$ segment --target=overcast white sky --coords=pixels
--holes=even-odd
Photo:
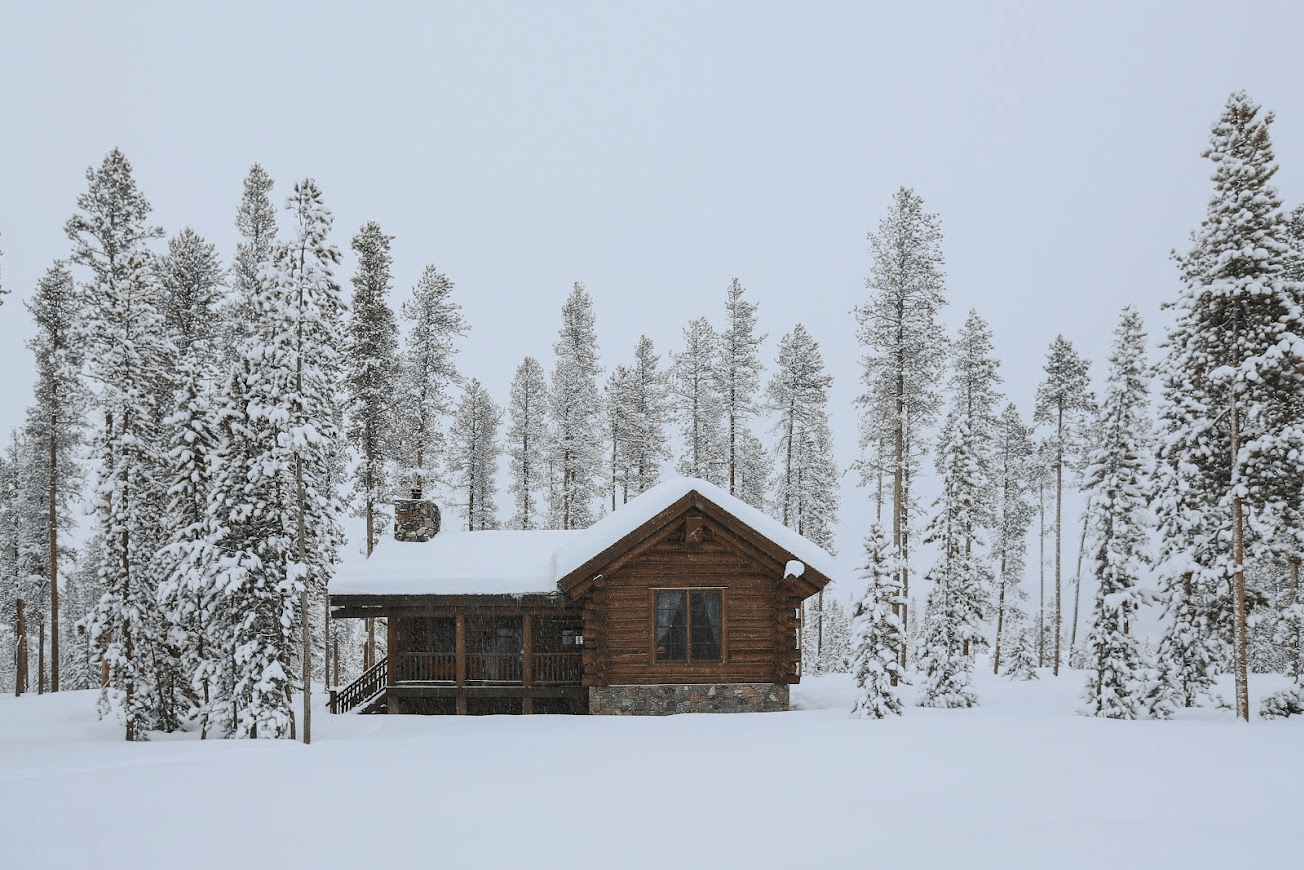
[[[371,218],[395,236],[395,306],[430,261],[451,277],[472,327],[459,362],[503,404],[515,366],[528,353],[549,365],[563,298],[577,279],[593,293],[605,367],[627,361],[641,332],[663,352],[679,348],[681,327],[699,315],[719,321],[727,285],[737,275],[759,307],[769,364],[778,338],[800,320],[817,336],[837,381],[831,411],[841,461],[853,459],[858,366],[851,307],[866,298],[867,240],[897,186],[913,186],[943,219],[952,328],[974,307],[992,323],[1009,395],[1028,415],[1048,343],[1061,332],[1092,358],[1098,381],[1117,312],[1132,301],[1158,334],[1160,302],[1176,294],[1176,272],[1168,257],[1204,215],[1210,166],[1198,156],[1229,92],[1243,88],[1279,116],[1272,132],[1281,169],[1276,182],[1289,207],[1304,198],[1304,115],[1298,50],[1304,6],[1296,2],[1133,2],[420,4],[378,3],[5,3],[0,14],[0,274],[13,293],[0,312],[0,426],[16,426],[30,397],[29,320],[21,304],[45,268],[70,250],[62,229],[91,165],[121,146],[168,235],[190,224],[230,258],[237,236],[233,222],[244,173],[257,160],[275,177],[278,205],[298,177],[315,176],[336,219],[335,242],[347,255],[351,234]],[[871,495],[847,484],[840,552],[858,555]]]

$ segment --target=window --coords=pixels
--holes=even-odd
[[[722,661],[722,592],[717,590],[662,590],[655,593],[656,624],[655,639],[655,661],[674,661],[691,662]]]

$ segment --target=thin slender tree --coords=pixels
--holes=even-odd
[[[870,300],[854,309],[858,324],[857,339],[866,352],[862,358],[864,393],[857,399],[861,409],[861,450],[887,454],[861,461],[862,486],[880,469],[889,469],[892,480],[892,542],[900,555],[903,595],[909,599],[910,475],[925,444],[924,431],[934,420],[942,402],[937,388],[945,358],[946,337],[938,319],[945,304],[942,239],[939,215],[924,210],[922,197],[904,186],[897,191],[885,217],[868,237],[874,261],[866,285],[871,292]],[[908,605],[902,618],[908,623]]]
[[[42,452],[41,475],[45,485],[45,559],[47,564],[50,610],[51,691],[60,691],[61,619],[59,604],[59,571],[61,563],[66,564],[72,555],[69,546],[60,544],[60,532],[70,532],[75,524],[71,506],[80,499],[85,474],[78,455],[82,443],[90,398],[78,376],[84,362],[82,342],[78,341],[77,324],[81,318],[80,303],[72,275],[63,262],[57,261],[42,277],[32,298],[25,303],[36,327],[36,335],[26,344],[35,357],[37,375],[34,402],[28,412],[26,430]]]
[[[747,421],[757,414],[763,368],[760,358],[760,347],[766,338],[765,334],[756,335],[757,305],[743,299],[745,291],[738,278],[734,278],[727,292],[725,328],[720,337],[716,373],[717,389],[721,400],[727,444],[728,492],[737,495],[740,445],[743,440]]]
[[[548,445],[548,395],[546,377],[542,366],[533,357],[526,357],[517,368],[510,389],[508,411],[511,421],[506,436],[506,453],[509,464],[509,492],[513,505],[513,513],[509,523],[510,528],[526,530],[540,528],[543,521],[540,515],[543,490],[547,483]]]
[[[387,298],[392,285],[390,243],[393,238],[382,231],[378,223],[369,220],[352,238],[352,248],[358,256],[357,269],[352,279],[354,290],[346,335],[345,362],[348,397],[346,436],[360,457],[352,487],[365,521],[366,551],[368,556],[384,531],[378,514],[388,489],[388,459],[396,450],[392,441],[397,422],[396,417],[398,326]]]
[[[553,499],[549,507],[550,526],[561,529],[580,529],[588,527],[594,519],[593,503],[601,492],[601,440],[593,436],[600,431],[601,399],[597,383],[600,370],[592,299],[582,284],[576,282],[562,309],[562,324],[554,350],[556,359],[550,386],[549,405],[552,424],[549,442],[552,452]]]
[[[503,413],[476,378],[467,383],[454,417],[448,456],[450,483],[458,494],[457,503],[470,531],[498,528],[495,479],[498,469],[498,458],[502,448],[497,435]]]
[[[1149,667],[1137,638],[1130,632],[1140,606],[1139,583],[1150,572],[1149,537],[1153,522],[1148,506],[1151,494],[1151,423],[1148,416],[1149,372],[1145,357],[1145,333],[1138,312],[1130,306],[1123,311],[1115,333],[1098,431],[1101,440],[1090,453],[1084,484],[1090,496],[1088,511],[1096,528],[1096,548],[1092,568],[1098,586],[1087,643],[1090,666],[1084,697],[1087,714],[1109,718],[1134,719],[1142,712]]]
[[[1084,421],[1094,412],[1095,402],[1089,388],[1089,361],[1077,353],[1069,341],[1060,335],[1051,343],[1045,368],[1046,378],[1037,388],[1034,420],[1051,426],[1050,442],[1054,456],[1055,497],[1054,544],[1054,601],[1052,674],[1058,677],[1062,658],[1062,536],[1064,471],[1082,445],[1079,435]]]

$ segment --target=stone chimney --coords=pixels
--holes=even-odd
[[[439,509],[433,502],[422,498],[421,488],[412,488],[410,499],[397,499],[395,503],[395,540],[406,542],[426,542],[439,533],[441,525],[441,517]]]

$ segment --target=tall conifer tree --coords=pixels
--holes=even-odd
[[[352,489],[359,499],[366,530],[366,550],[369,555],[382,533],[377,515],[388,489],[387,459],[394,451],[395,407],[398,360],[397,354],[398,334],[397,321],[387,299],[392,284],[390,244],[393,237],[384,234],[378,223],[371,221],[363,225],[352,241],[352,248],[358,256],[357,270],[352,279],[354,287],[351,316],[347,329],[345,364],[348,395],[346,434],[360,458]]]
[[[755,334],[757,304],[743,300],[745,291],[738,279],[734,278],[727,292],[725,326],[719,342],[719,354],[716,366],[716,379],[723,410],[727,448],[728,492],[737,495],[740,446],[745,437],[747,421],[757,413],[762,371],[759,349],[767,336]]]
[[[551,527],[561,529],[582,529],[594,522],[593,503],[601,491],[601,441],[594,435],[600,431],[601,401],[597,380],[600,370],[592,299],[582,284],[576,282],[562,309],[562,322],[558,339],[554,344],[555,360],[549,395],[551,426],[550,440],[553,484],[549,518]]]
[[[506,437],[506,450],[510,472],[509,493],[514,507],[508,526],[513,529],[529,530],[541,527],[541,493],[546,487],[550,452],[547,446],[548,432],[548,391],[543,367],[532,357],[526,357],[518,367],[511,384],[508,409],[511,421]]]
[[[1050,442],[1054,457],[1055,503],[1054,536],[1054,637],[1052,667],[1054,675],[1058,676],[1061,663],[1062,617],[1062,535],[1064,470],[1082,448],[1081,429],[1096,407],[1089,387],[1089,361],[1077,353],[1069,341],[1060,335],[1051,343],[1045,368],[1046,378],[1037,388],[1034,420],[1052,427]]]
[[[157,521],[162,495],[158,478],[159,431],[158,384],[165,381],[164,324],[157,287],[149,273],[149,242],[163,233],[147,224],[150,206],[136,186],[129,161],[115,148],[96,169],[87,170],[88,191],[77,198],[78,210],[64,227],[73,245],[72,261],[91,273],[84,287],[85,355],[98,388],[102,424],[94,453],[99,467],[95,489],[95,510],[106,546],[100,557],[100,578],[105,592],[91,622],[91,639],[99,657],[108,664],[109,677],[99,699],[102,716],[116,710],[125,722],[127,740],[141,739],[158,721],[159,694],[154,665],[160,637],[156,585],[146,568],[159,542]]]
[[[1292,255],[1287,219],[1272,179],[1277,169],[1268,130],[1274,115],[1263,112],[1243,91],[1231,94],[1203,155],[1213,163],[1214,191],[1190,252],[1177,258],[1186,288],[1177,305],[1178,314],[1165,363],[1166,422],[1170,422],[1164,449],[1188,479],[1182,483],[1212,508],[1209,544],[1196,552],[1185,548],[1185,561],[1196,566],[1191,580],[1228,589],[1237,716],[1249,719],[1247,611],[1245,576],[1246,557],[1265,554],[1280,533],[1285,499],[1297,497],[1297,488],[1282,489],[1281,480],[1299,480],[1304,473],[1304,435],[1297,419],[1299,386],[1304,379],[1304,316],[1299,285],[1286,277]],[[1199,416],[1173,413],[1182,404],[1199,406]],[[1185,577],[1188,571],[1174,566],[1163,571],[1167,577]],[[1160,507],[1177,501],[1170,495]]]
[[[910,478],[925,447],[924,429],[934,420],[942,402],[937,388],[945,358],[946,337],[938,319],[945,304],[942,239],[939,215],[925,211],[922,198],[910,188],[899,188],[878,228],[868,236],[873,263],[866,285],[871,292],[869,301],[855,308],[858,341],[864,349],[862,379],[866,389],[858,401],[861,407],[862,484],[867,484],[877,469],[888,469],[892,482],[892,542],[900,556],[903,595],[909,599]],[[903,619],[908,623],[908,606]]]

